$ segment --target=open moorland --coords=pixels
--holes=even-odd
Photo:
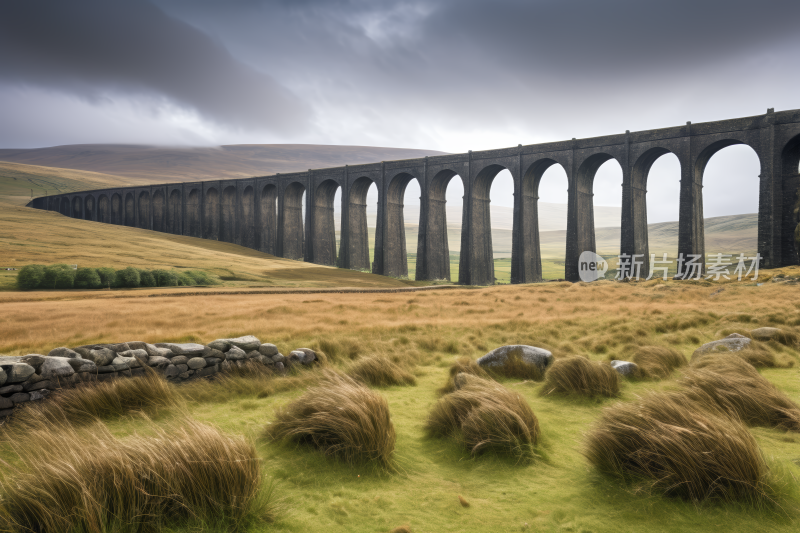
[[[750,282],[552,283],[397,294],[233,295],[138,297],[138,293],[119,291],[113,303],[98,293],[73,293],[69,301],[52,301],[48,292],[0,295],[0,352],[9,355],[47,352],[54,347],[128,340],[202,342],[248,334],[275,344],[283,354],[303,345],[324,354],[321,364],[286,376],[250,375],[165,387],[163,406],[143,414],[131,411],[104,418],[92,427],[95,447],[113,443],[120,449],[141,450],[143,438],[166,438],[182,427],[181,445],[202,457],[202,449],[192,447],[192,435],[203,434],[211,446],[235,451],[246,444],[216,444],[222,438],[253,445],[260,476],[253,477],[261,503],[239,529],[252,532],[351,531],[355,532],[560,531],[589,532],[794,531],[800,522],[800,432],[755,424],[747,429],[768,468],[764,500],[738,502],[716,497],[700,502],[664,494],[660,487],[603,475],[587,461],[587,436],[605,415],[612,417],[650,392],[675,390],[696,365],[687,365],[694,350],[703,343],[763,326],[775,326],[794,336],[800,332],[800,307],[795,286],[783,277],[800,275],[797,268],[761,274],[760,285]],[[681,366],[639,379],[622,379],[618,393],[590,398],[567,393],[542,395],[552,383],[495,376],[504,388],[520,395],[538,419],[538,439],[528,459],[491,452],[473,456],[454,439],[432,437],[425,425],[458,358],[474,359],[505,344],[528,344],[553,351],[557,364],[572,355],[586,356],[590,361],[631,360],[644,346],[675,350]],[[311,447],[266,438],[284,408],[323,379],[325,369],[353,373],[355,360],[384,357],[414,377],[406,385],[372,386],[370,390],[384,400],[397,438],[387,463],[352,464],[326,457]],[[797,345],[770,341],[761,348],[774,367],[760,368],[760,375],[795,402],[800,402]],[[40,434],[21,435],[13,419],[7,423],[2,458],[17,466],[27,439]],[[186,520],[169,524],[168,531],[218,531],[217,525]],[[80,428],[58,423],[50,428],[57,438],[80,440]],[[14,483],[6,474],[3,484]]]

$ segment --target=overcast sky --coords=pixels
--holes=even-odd
[[[427,1],[291,0],[269,2],[256,0],[3,0],[0,9],[0,147],[33,147],[79,143],[215,144],[260,143],[349,144],[419,148],[459,152],[600,135],[760,114],[771,106],[778,110],[799,108],[800,1],[794,0],[677,0],[665,1],[617,0]],[[711,160],[705,182],[706,216],[757,211],[758,161],[747,147],[730,147]],[[648,188],[650,221],[677,219],[678,163],[672,156],[657,161]],[[620,205],[620,171],[611,161],[599,172],[595,200],[598,205]],[[547,174],[540,196],[542,201],[564,202],[567,181],[558,167]],[[493,190],[493,202],[511,206],[507,182],[501,176]]]

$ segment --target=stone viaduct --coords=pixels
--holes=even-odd
[[[342,167],[242,179],[171,184],[86,191],[35,198],[28,206],[54,211],[70,217],[235,243],[281,257],[395,276],[408,275],[403,213],[404,190],[411,180],[417,179],[421,194],[416,279],[450,279],[445,203],[446,186],[456,175],[462,179],[464,188],[461,245],[458,279],[461,284],[483,285],[495,283],[490,225],[489,192],[495,175],[507,168],[514,180],[514,209],[511,283],[540,282],[541,271],[537,207],[538,187],[543,174],[551,165],[561,164],[568,177],[568,220],[565,264],[567,280],[578,281],[578,256],[585,250],[595,251],[593,184],[595,173],[604,162],[614,158],[622,169],[621,253],[649,255],[646,204],[648,172],[655,161],[664,154],[674,153],[680,162],[679,253],[705,254],[702,187],[705,165],[717,151],[733,144],[746,144],[754,150],[760,161],[758,248],[766,268],[798,263],[792,211],[800,181],[800,110],[774,112],[771,108],[764,115],[605,136],[477,152]],[[378,211],[373,262],[370,266],[366,205],[367,191],[374,182],[378,191]],[[334,220],[334,194],[341,188],[341,245],[337,256]],[[305,218],[302,203],[303,193],[306,197]]]

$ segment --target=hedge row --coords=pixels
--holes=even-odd
[[[146,270],[129,267],[118,270],[107,267],[95,268],[83,267],[76,270],[65,264],[45,265],[32,264],[21,267],[17,277],[17,285],[22,290],[45,289],[85,289],[155,287],[209,285],[218,283],[205,272],[197,270],[182,271],[160,269]]]

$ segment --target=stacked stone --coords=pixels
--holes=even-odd
[[[288,357],[282,355],[274,344],[264,343],[252,335],[231,339],[218,339],[206,345],[191,343],[161,343],[151,344],[139,341],[110,344],[85,345],[73,348],[60,347],[50,351],[48,355],[32,354],[19,357],[0,357],[0,418],[11,415],[15,407],[30,401],[42,400],[54,389],[72,386],[85,382],[109,380],[144,375],[148,366],[170,381],[177,382],[204,377],[230,370],[233,365],[261,364],[282,375],[291,365],[311,365],[318,359],[312,349],[302,348],[292,351]]]

